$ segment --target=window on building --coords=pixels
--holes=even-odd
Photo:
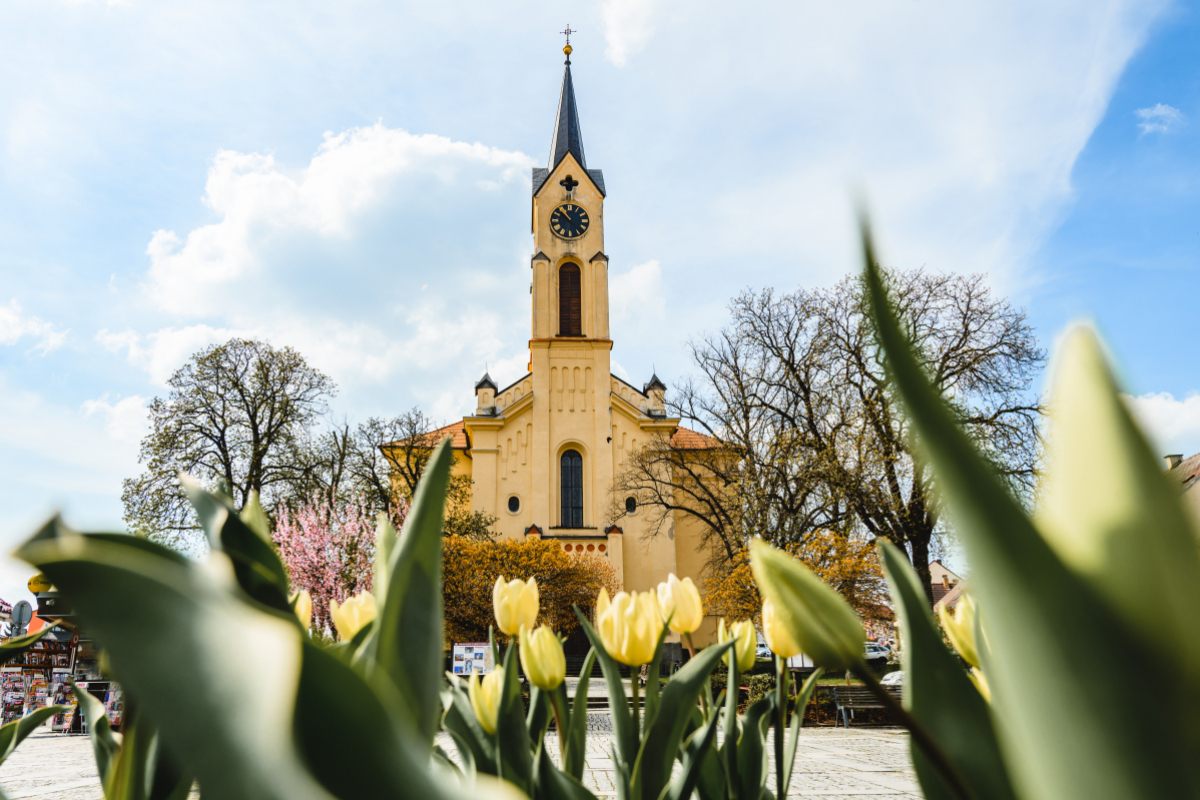
[[[576,450],[568,450],[561,456],[561,527],[568,528],[578,528],[583,526],[583,490],[582,457]]]
[[[559,274],[559,308],[560,336],[582,336],[581,305],[581,277],[579,265],[569,262],[561,267]]]
[[[637,509],[637,500],[633,496],[625,498],[625,507],[626,513],[631,515],[635,513]]]
[[[508,498],[507,506],[510,513],[515,514],[519,512],[520,508],[520,498],[514,495]]]

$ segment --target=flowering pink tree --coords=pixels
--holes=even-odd
[[[312,628],[318,632],[331,634],[330,602],[335,600],[339,603],[358,593],[372,590],[376,523],[375,514],[361,497],[342,505],[331,504],[328,499],[315,496],[294,511],[280,510],[272,536],[289,573],[293,591],[306,590],[311,594],[313,605]],[[401,501],[401,506],[392,510],[393,520],[402,522],[408,507]]]

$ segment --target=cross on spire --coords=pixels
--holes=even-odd
[[[569,36],[573,33],[577,33],[577,30],[572,30],[568,24],[563,32],[559,33],[566,36],[566,45],[570,44],[569,40]]]

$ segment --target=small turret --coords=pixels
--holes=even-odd
[[[665,416],[665,397],[666,385],[658,378],[656,374],[653,374],[649,382],[644,385],[643,392],[649,399],[649,405],[648,412],[650,416]]]
[[[498,388],[485,370],[485,374],[475,385],[477,400],[476,416],[493,416],[496,411],[495,396]]]

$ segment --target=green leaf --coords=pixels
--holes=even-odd
[[[775,704],[775,694],[769,693],[748,708],[741,719],[741,735],[736,746],[736,756],[738,763],[739,798],[746,800],[759,800],[764,793],[766,782],[769,776],[765,738]]]
[[[391,548],[386,591],[376,623],[377,637],[375,656],[378,664],[391,679],[415,716],[411,721],[424,747],[431,748],[441,713],[439,694],[443,663],[442,551],[444,504],[454,453],[446,440],[435,449],[421,478],[397,545]]]
[[[696,792],[702,800],[725,800],[727,793],[727,782],[725,773],[723,756],[717,748],[711,746],[702,751],[697,751],[696,755],[700,760],[696,784]],[[727,696],[727,691],[721,691],[710,705],[710,714],[708,724],[720,725],[723,719],[721,712],[721,708]],[[688,746],[690,751],[699,746],[693,740]]]
[[[864,222],[863,237],[867,284],[875,328],[895,387],[912,422],[916,439],[933,470],[972,567],[972,587],[987,618],[990,651],[983,662],[993,696],[993,713],[1004,722],[997,730],[1018,796],[1032,800],[1070,800],[1100,797],[1163,797],[1200,795],[1200,759],[1196,759],[1198,713],[1194,680],[1170,659],[1138,659],[1138,693],[1118,689],[1128,685],[1129,664],[1126,658],[1081,658],[1080,653],[1138,654],[1156,650],[1147,635],[1132,629],[1090,582],[1065,565],[1040,534],[996,474],[957,425],[954,414],[927,381],[893,314]],[[1172,698],[1171,702],[1144,703],[1144,697]]]
[[[632,786],[640,789],[642,798],[656,799],[670,779],[672,766],[680,747],[684,730],[688,723],[691,708],[696,705],[704,685],[722,656],[733,647],[733,640],[722,644],[707,647],[681,669],[664,688],[657,715],[647,730],[632,775]]]
[[[500,776],[528,793],[531,788],[533,765],[529,745],[529,739],[518,677],[517,650],[519,646],[515,637],[505,653],[502,694],[497,719],[496,738],[499,756]]]
[[[648,730],[653,720],[657,715],[661,690],[659,677],[665,639],[669,629],[665,623],[658,637],[652,660],[649,665],[645,695],[643,722],[643,730]]]
[[[454,738],[459,747],[460,752],[468,751],[472,757],[477,771],[494,776],[499,774],[496,758],[495,742],[480,726],[470,703],[469,697],[457,676],[452,676],[450,687],[443,695],[443,705],[445,709],[442,722],[443,726]]]
[[[715,759],[712,748],[720,722],[720,714],[712,714],[706,723],[702,724],[684,744],[680,772],[674,776],[664,792],[663,800],[689,800],[696,789],[701,777],[701,768],[708,757]],[[723,790],[723,778],[718,783]]]
[[[532,687],[530,702],[526,723],[531,747],[535,748],[542,739],[548,727],[552,712],[549,694],[536,687]]]
[[[396,691],[381,675],[375,679],[366,678],[318,645],[306,640],[303,647],[303,662],[295,707],[295,738],[309,768],[329,793],[345,800],[386,800],[390,798],[450,798],[454,792],[436,780],[415,734],[388,710],[396,705],[391,695]]]
[[[127,719],[120,749],[115,760],[111,762],[102,782],[107,800],[175,800],[186,797],[193,783],[192,777],[184,773],[173,759],[166,753],[160,737],[151,723],[135,713]]]
[[[958,658],[943,644],[942,635],[932,615],[920,580],[903,554],[888,542],[881,540],[879,548],[904,639],[905,705],[933,738],[981,800],[1013,800],[1014,794],[992,722],[988,705],[969,679]],[[930,800],[954,797],[916,743],[910,743],[914,766],[925,796]]]
[[[237,800],[314,800],[328,796],[306,773],[292,744],[291,711],[299,681],[301,633],[293,620],[248,606],[232,582],[230,562],[220,553],[211,553],[208,565],[185,563],[157,552],[135,537],[95,537],[78,534],[55,519],[44,534],[20,547],[16,555],[42,570],[75,608],[85,629],[103,646],[126,689],[137,699],[141,712],[156,723],[170,751],[178,757],[184,769],[198,776],[206,794]]]
[[[575,612],[592,646],[592,651],[599,661],[606,683],[610,709],[617,749],[625,763],[632,764],[638,756],[639,744],[639,732],[634,729],[632,714],[617,662],[608,654],[599,635],[576,606]]]
[[[258,491],[251,491],[248,502],[239,514],[239,518],[247,527],[264,541],[271,545],[272,541],[269,519],[261,503]]]
[[[69,680],[79,708],[87,725],[98,773],[103,783],[107,775],[110,766],[119,753],[120,747],[119,734],[114,734],[105,710],[104,704],[76,684],[74,680]]]
[[[799,691],[796,700],[792,718],[789,727],[789,737],[786,744],[784,760],[785,764],[783,783],[783,787],[789,787],[794,766],[800,731],[806,708],[819,679],[824,671],[818,667],[808,678]]]
[[[555,767],[543,741],[538,747],[535,755],[536,770],[532,797],[536,800],[596,800],[596,796],[578,780]]]
[[[12,639],[0,645],[0,664],[6,663],[18,657],[58,627],[57,625],[47,625],[37,632]]]
[[[238,584],[251,598],[269,608],[291,613],[287,571],[269,538],[262,536],[240,518],[228,498],[208,492],[197,482],[186,476],[181,476],[181,482],[207,533],[211,547],[228,555]],[[261,524],[252,508],[248,515],[255,524]]]
[[[573,706],[567,726],[569,731],[561,732],[563,744],[564,771],[577,780],[582,780],[585,763],[589,681],[597,656],[594,646],[589,651],[584,663],[576,689]],[[566,693],[565,684],[560,686],[564,707],[565,705]]]
[[[20,719],[15,720],[0,727],[0,763],[6,760],[23,740],[49,719],[54,716],[67,710],[65,706],[54,705],[36,709]]]

